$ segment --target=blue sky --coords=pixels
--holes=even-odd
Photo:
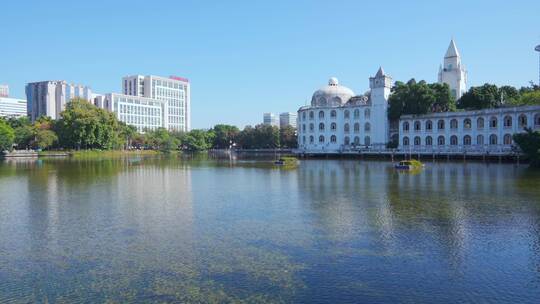
[[[0,22],[0,83],[9,83],[12,97],[24,97],[24,84],[31,81],[60,79],[88,85],[97,93],[120,92],[122,76],[134,74],[177,75],[189,78],[192,84],[192,128],[206,128],[220,122],[241,126],[262,122],[262,112],[294,111],[309,101],[312,93],[333,75],[358,94],[368,90],[368,78],[374,74],[380,65],[396,80],[424,79],[430,82],[436,81],[438,68],[451,38],[455,38],[469,73],[469,85],[479,85],[486,82],[522,86],[538,79],[538,55],[532,50],[540,41],[540,0],[522,1],[327,1],[135,1],[19,1],[3,1]]]

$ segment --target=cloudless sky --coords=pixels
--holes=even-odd
[[[10,84],[11,96],[25,98],[24,87],[27,82],[47,80],[61,80],[88,85],[97,93],[121,92],[121,77],[133,74],[188,77],[191,81],[192,115],[192,128],[207,128],[220,122],[241,126],[262,122],[262,112],[294,112],[309,101],[314,90],[326,84],[329,77],[334,76],[358,94],[368,91],[368,78],[374,75],[380,65],[396,80],[421,79],[435,83],[439,65],[450,41],[453,36],[469,73],[469,85],[480,85],[487,82],[502,85],[526,86],[530,80],[538,81],[538,56],[533,49],[540,41],[540,0],[501,0],[481,1],[467,0],[445,1],[339,1],[333,0],[199,1],[100,1],[47,1],[1,0],[0,5],[0,83]]]

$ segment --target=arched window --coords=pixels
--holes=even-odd
[[[319,126],[319,131],[324,131],[325,130],[325,126],[324,123],[320,123]]]
[[[325,97],[320,97],[319,100],[319,106],[325,106],[327,105],[327,101]]]
[[[359,132],[360,126],[359,128],[359,123],[355,123],[354,126],[354,132],[357,133]]]
[[[319,143],[324,143],[325,139],[324,136],[320,135],[322,136],[319,136]]]
[[[319,115],[318,113],[319,119],[324,119],[324,115],[325,117],[324,112],[325,111],[319,111]]]
[[[444,136],[439,136],[438,139],[438,145],[441,146],[445,145],[445,140]]]
[[[495,134],[491,134],[493,135],[490,135],[489,139],[490,143],[490,145],[497,145],[497,136]]]
[[[306,130],[306,125],[304,124],[302,124],[302,132],[305,132]]]
[[[438,130],[444,130],[445,126],[445,124],[444,120],[440,120],[437,122]]]
[[[483,129],[484,127],[484,119],[481,117],[477,119],[477,129]]]
[[[527,126],[527,116],[525,114],[521,114],[518,119],[518,124],[520,128],[528,127]]]
[[[311,111],[309,113],[309,118],[312,119],[314,118],[314,113],[315,112]]]
[[[369,136],[365,136],[364,141],[365,145],[368,146],[371,144],[370,139],[370,137]]]
[[[510,134],[505,134],[503,138],[503,141],[504,145],[511,145],[512,143],[512,135]]]
[[[315,124],[311,123],[310,122],[309,127],[310,132],[313,132],[314,130],[314,125]]]
[[[467,118],[465,120],[464,118],[463,124],[463,128],[466,129],[471,129],[472,125],[471,119]]]
[[[368,119],[370,118],[370,109],[365,109],[364,114],[365,118]]]
[[[360,144],[360,140],[358,136],[355,136],[354,139],[354,145],[359,145]]]
[[[331,118],[336,118],[337,114],[336,116],[336,111],[334,110],[332,110],[330,114]]]
[[[349,145],[350,143],[350,139],[347,135],[344,139],[344,143],[345,145]]]
[[[332,104],[335,105],[341,105],[341,100],[342,102],[341,98],[336,96],[337,97],[333,97],[332,100]]]
[[[344,126],[344,132],[348,133],[350,130],[349,125],[347,122]]]
[[[409,122],[403,122],[403,126],[402,124],[403,130],[404,132],[408,132],[409,130]]]
[[[425,145],[428,146],[432,146],[432,138],[431,136],[427,136],[425,139]]]
[[[365,132],[369,132],[370,130],[370,123],[365,123],[365,128],[364,126]]]
[[[431,131],[432,129],[432,122],[433,121],[429,120],[428,121],[427,120],[425,124],[425,128],[427,131]]]
[[[336,131],[337,125],[336,127],[336,123],[331,123],[331,129],[332,131]]]
[[[469,135],[465,135],[467,136],[464,136],[463,141],[463,145],[471,145],[471,141],[472,141],[470,136]]]
[[[534,123],[535,127],[540,126],[540,114],[536,114],[534,118]]]
[[[310,143],[314,143],[314,138],[315,137],[311,136],[309,138]]]
[[[306,112],[302,112],[302,119],[305,120],[306,118]]]
[[[421,140],[419,136],[415,136],[417,137],[414,137],[414,145],[417,146],[421,145]]]
[[[484,136],[482,135],[478,135],[477,138],[477,145],[484,145]]]
[[[491,117],[490,120],[490,128],[497,128],[497,118],[495,117]]]
[[[416,131],[420,131],[421,129],[421,125],[420,121],[415,121],[414,124],[414,130]]]
[[[404,138],[403,136],[403,146],[409,146],[409,139],[406,135]]]
[[[504,118],[503,123],[504,127],[507,128],[512,127],[512,117],[510,115],[506,115]]]
[[[332,142],[330,143],[334,143],[338,140],[337,139],[335,135],[332,135],[330,141]]]
[[[353,113],[355,119],[358,119],[360,115],[359,113],[361,112],[357,109],[355,109],[354,111],[354,115]]]
[[[458,121],[456,119],[452,119],[450,122],[450,128],[453,129],[457,129],[458,127]]]
[[[303,144],[307,143],[306,142],[306,137],[304,136],[303,135],[302,140]]]
[[[345,110],[344,113],[344,118],[347,119],[350,117],[350,113],[349,110]]]
[[[454,135],[450,137],[450,145],[456,145],[458,144],[458,140],[457,136]]]

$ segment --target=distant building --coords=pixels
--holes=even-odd
[[[23,117],[27,116],[27,104],[26,100],[13,98],[4,97],[0,97],[0,117]]]
[[[286,127],[287,126],[291,126],[295,128],[296,128],[297,124],[297,114],[295,113],[289,112],[285,112],[280,114],[280,128]]]
[[[452,39],[445,55],[443,64],[439,68],[438,79],[439,83],[446,83],[449,85],[452,96],[457,100],[466,92],[467,88],[467,72],[464,66],[461,61],[461,57],[453,39]]]
[[[65,81],[44,81],[40,82],[35,82],[26,84],[27,108],[27,112],[32,121],[34,121],[41,116],[47,116],[53,119],[58,119],[60,114],[65,108],[66,103],[75,98],[79,98],[91,101],[93,96],[91,89],[89,87],[81,85],[69,84]]]
[[[263,113],[263,123],[264,125],[279,126],[277,117],[276,116],[274,113]]]
[[[164,113],[166,105],[166,101],[138,96],[112,93],[101,95],[96,97],[94,101],[95,105],[114,113],[119,120],[126,123],[126,124],[135,126],[139,132],[144,132],[148,130],[153,130],[164,126]]]
[[[155,100],[164,101],[163,118],[163,126],[169,130],[184,131],[189,131],[191,128],[191,119],[190,114],[191,108],[190,101],[190,83],[188,79],[174,76],[168,77],[164,77],[149,75],[146,76],[138,75],[122,77],[122,90],[124,95],[129,95],[150,98]]]
[[[7,85],[0,84],[0,97],[9,97],[9,86]]]

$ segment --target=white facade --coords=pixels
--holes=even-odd
[[[281,113],[279,118],[280,120],[280,128],[286,127],[287,126],[291,126],[294,128],[298,127],[297,126],[297,115],[296,113],[288,112],[283,112],[285,113]]]
[[[278,119],[274,113],[263,113],[263,124],[266,125],[276,126],[279,127]]]
[[[452,39],[446,53],[444,57],[443,65],[439,67],[438,80],[439,83],[445,83],[449,85],[452,96],[457,100],[466,92],[467,88],[467,72],[464,66],[461,61],[461,56],[457,48],[453,39]]]
[[[26,86],[27,106],[27,112],[32,121],[34,121],[41,116],[47,116],[53,119],[58,119],[61,113],[65,108],[66,103],[75,98],[79,98],[87,100],[91,102],[93,95],[91,89],[86,86],[71,84],[69,84],[65,81],[45,81],[41,82],[28,83]]]
[[[315,152],[333,153],[364,148],[372,148],[383,149],[388,141],[389,123],[387,116],[388,98],[392,84],[392,79],[380,68],[375,77],[370,77],[370,92],[365,95],[355,95],[353,91],[339,84],[337,78],[330,78],[328,85],[318,90],[313,94],[310,106],[301,107],[298,111],[298,124],[297,129],[299,150],[306,153]]]
[[[147,76],[135,75],[122,78],[122,90],[125,95],[130,95],[144,97],[164,101],[165,107],[164,106],[163,126],[169,130],[184,131],[188,131],[191,129],[190,106],[190,83],[188,79],[173,76],[169,77],[164,77],[149,75]]]
[[[419,115],[405,115],[400,118],[399,127],[399,150],[407,152],[501,152],[508,152],[512,150],[512,135],[523,131],[525,127],[540,130],[540,106],[523,106],[458,112],[448,112]]]
[[[23,117],[27,116],[27,104],[26,100],[13,98],[0,97],[0,117]]]
[[[0,84],[0,97],[9,97],[9,86],[7,85]]]
[[[121,121],[126,123],[126,124],[135,126],[139,132],[144,132],[147,130],[153,130],[164,126],[163,117],[164,117],[165,101],[158,100],[144,97],[122,94],[110,93],[97,97],[95,100],[95,105],[99,107],[115,113],[116,117]]]

